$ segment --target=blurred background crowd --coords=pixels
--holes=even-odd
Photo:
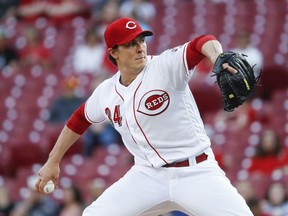
[[[123,175],[132,165],[133,159],[124,147],[120,137],[108,123],[92,126],[88,130],[66,154],[61,165],[60,185],[51,195],[45,196],[38,194],[34,191],[34,180],[40,167],[46,160],[50,151],[54,144],[60,131],[72,112],[84,101],[101,81],[112,76],[118,70],[107,60],[107,52],[103,39],[103,33],[107,24],[119,17],[129,16],[138,20],[143,29],[150,29],[155,35],[147,40],[149,54],[158,54],[167,49],[184,43],[201,34],[213,34],[219,39],[225,50],[233,50],[247,55],[248,60],[254,67],[256,75],[261,74],[260,85],[247,102],[231,113],[223,111],[220,92],[211,73],[212,66],[205,58],[199,65],[190,83],[191,88],[198,105],[219,164],[244,198],[256,216],[288,216],[288,210],[288,27],[288,0],[83,0],[5,0],[0,2],[0,216],[26,216],[80,216],[83,209],[101,194],[110,185]],[[184,215],[178,212],[172,212],[166,215]]]

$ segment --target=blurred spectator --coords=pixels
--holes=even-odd
[[[89,182],[88,187],[88,199],[86,203],[91,203],[97,199],[105,190],[107,186],[104,180],[105,179],[100,178],[96,178]]]
[[[259,198],[253,198],[255,199],[251,199],[247,201],[247,204],[251,210],[254,216],[273,216],[270,214],[264,213],[261,208],[261,200],[257,199]]]
[[[118,0],[109,0],[105,1],[101,8],[98,8],[94,11],[92,11],[91,18],[92,23],[97,26],[99,27],[99,32],[100,30],[101,35],[104,35],[104,32],[108,24],[109,24],[115,20],[120,17],[119,12],[120,4]]]
[[[11,199],[9,192],[9,189],[4,185],[2,186],[0,186],[0,216],[10,216],[11,213],[14,207],[14,203]]]
[[[53,62],[52,57],[51,50],[45,46],[42,39],[41,34],[38,29],[31,25],[27,25],[24,29],[23,34],[25,43],[23,48],[21,49],[20,50],[20,55],[21,65],[24,67],[28,67],[28,68],[34,65],[39,65],[43,67],[45,69],[50,69],[52,66]]]
[[[18,65],[18,53],[16,49],[11,45],[9,40],[6,35],[4,28],[0,28],[0,70],[7,66],[9,66],[16,70]]]
[[[0,19],[4,19],[12,15],[13,16],[15,16],[16,12],[16,8],[18,5],[20,1],[21,0],[4,0],[0,1]]]
[[[134,12],[137,17],[137,18],[143,22],[149,23],[156,15],[156,9],[154,5],[148,1],[146,0],[126,0],[120,7],[120,16],[123,17],[132,17],[132,16]]]
[[[156,16],[156,9],[154,5],[150,2],[146,0],[128,0],[126,1],[125,1],[121,4],[119,9],[119,13],[121,17],[130,17],[138,21],[138,22],[141,26],[143,30],[148,30],[153,31],[151,24],[153,23],[153,20]],[[151,43],[153,39],[153,37],[147,37],[145,39],[147,43]]]
[[[40,194],[35,191],[31,190],[31,191],[28,197],[23,199],[18,203],[16,205],[14,210],[12,211],[11,216],[40,216],[38,215],[45,216],[53,216],[58,215],[59,208],[58,204],[47,196],[43,195]]]
[[[76,91],[78,86],[78,80],[76,77],[72,76],[67,78],[63,80],[62,84],[62,88],[61,95],[53,101],[51,106],[50,109],[50,116],[48,121],[51,123],[57,124],[61,125],[66,122],[71,115],[85,100],[85,98],[79,97],[76,95]]]
[[[267,190],[266,197],[263,202],[262,207],[263,211],[268,214],[270,214],[273,216],[284,216],[288,215],[288,208],[287,193],[284,186],[281,182],[273,182],[268,188]]]
[[[138,22],[144,31],[145,30],[149,30],[153,32],[154,30],[153,31],[151,24],[150,26],[150,22],[147,21],[141,17],[139,13],[138,14],[135,8],[132,12],[131,10],[131,15],[129,17],[133,18],[133,19],[138,21]],[[148,44],[149,42],[150,44],[153,39],[153,37],[149,37],[145,38],[145,40],[147,43]]]
[[[249,31],[243,30],[237,34],[236,43],[235,47],[232,49],[233,51],[247,55],[247,60],[250,64],[252,66],[256,65],[255,68],[255,75],[259,75],[260,72],[263,67],[263,55],[261,51],[255,46],[252,45],[250,39],[251,35],[250,35]]]
[[[272,216],[263,212],[261,208],[261,201],[257,196],[255,192],[254,187],[252,184],[249,180],[240,180],[234,184],[238,192],[244,199],[251,210],[254,216]]]
[[[104,72],[102,67],[104,56],[106,52],[106,48],[104,44],[102,42],[102,35],[93,28],[89,28],[91,29],[88,29],[85,35],[84,43],[79,45],[75,49],[73,60],[73,64],[75,72],[78,73],[90,73],[94,75],[94,76],[98,76],[102,71]]]
[[[84,208],[84,206],[81,193],[79,189],[74,185],[72,185],[69,187],[64,189],[64,198],[63,203],[60,210],[59,216],[81,216]]]
[[[217,112],[214,121],[215,126],[218,127],[226,128],[232,131],[238,131],[238,130],[246,127],[251,123],[257,119],[256,113],[257,114],[256,110],[251,106],[251,100],[246,100],[242,105],[237,108],[232,112],[227,112],[221,109],[221,110]]]
[[[259,142],[257,146],[256,145],[256,150],[255,154],[251,159],[251,165],[248,170],[251,173],[256,173],[269,175],[270,174],[281,166],[280,160],[280,156],[282,152],[282,147],[280,142],[280,138],[276,131],[272,129],[265,129],[260,136]]]
[[[60,127],[68,120],[71,115],[81,104],[85,102],[87,98],[83,97],[80,97],[76,94],[79,80],[74,75],[63,80],[62,87],[61,95],[53,101],[50,110],[50,116],[48,120],[49,123],[53,124],[51,131],[51,136],[54,132],[58,134],[58,126]],[[93,156],[93,151],[96,146],[107,146],[113,143],[119,143],[119,135],[117,131],[110,124],[110,123],[105,121],[102,124],[92,125],[88,129],[83,136],[83,140],[84,150],[83,154],[86,156]]]
[[[105,1],[101,8],[99,8],[92,12],[91,17],[91,21],[99,33],[100,35],[104,36],[104,30],[106,29],[107,25],[114,21],[115,20],[121,15],[119,15],[120,1],[118,0],[108,0],[106,1]],[[117,72],[117,68],[108,58],[108,51],[106,48],[102,64],[102,69],[112,74],[116,72]]]
[[[90,126],[84,135],[84,155],[88,157],[93,156],[93,152],[96,147],[98,146],[107,147],[112,144],[116,144],[120,142],[120,135],[110,123],[105,121],[101,124],[93,125]]]
[[[28,193],[27,191],[26,197],[21,200],[15,204],[15,207],[12,212],[10,216],[57,216],[59,213],[59,206],[57,202],[52,199],[47,195],[36,192],[35,188],[36,176],[31,176],[27,178]]]
[[[244,199],[247,203],[251,200],[257,199],[252,183],[248,180],[239,180],[239,181],[235,183],[235,186],[238,192]]]
[[[220,145],[215,142],[216,138],[217,140],[217,135],[211,135],[211,144],[213,147],[213,148],[215,159],[220,167],[222,167],[220,168],[226,172],[229,172],[230,169],[233,169],[233,165],[232,167],[233,161],[233,156],[230,155],[232,154],[227,154],[225,150],[225,146],[223,149],[223,145]]]

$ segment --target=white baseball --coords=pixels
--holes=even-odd
[[[49,194],[53,192],[55,188],[55,186],[52,180],[49,180],[46,184],[43,189],[46,194]]]

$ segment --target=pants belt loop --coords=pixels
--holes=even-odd
[[[196,159],[194,156],[189,158],[188,157],[189,162],[189,166],[193,166],[197,164]]]

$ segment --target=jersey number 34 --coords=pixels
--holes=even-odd
[[[112,120],[111,110],[107,107],[105,110],[105,112],[109,120],[114,127],[115,125],[113,124],[117,123],[120,128],[122,125],[122,116],[120,114],[120,105],[116,105],[114,109],[113,118]]]

